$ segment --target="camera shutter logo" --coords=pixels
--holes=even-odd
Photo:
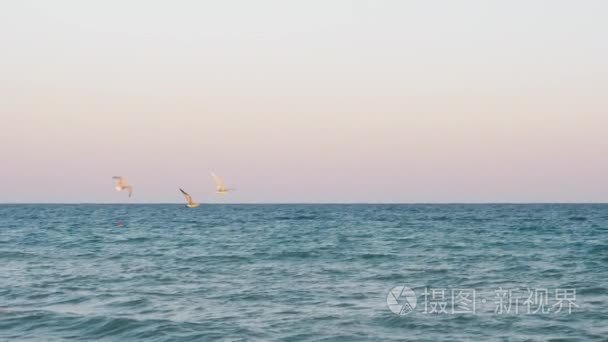
[[[406,315],[415,310],[417,302],[417,298],[414,291],[408,287],[404,286],[396,286],[389,292],[386,299],[388,308],[394,313],[398,315]]]

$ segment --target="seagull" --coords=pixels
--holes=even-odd
[[[119,176],[113,176],[112,178],[118,181],[115,188],[118,191],[122,191],[126,189],[129,191],[129,197],[131,197],[133,191],[133,187],[126,182],[123,177]]]
[[[230,191],[231,191],[235,190],[233,189],[226,188],[222,179],[212,172],[211,171],[211,176],[212,176],[216,184],[216,190],[217,194],[221,194],[222,195],[226,194]]]
[[[199,206],[199,203],[194,202],[194,201],[191,196],[186,192],[180,188],[180,191],[184,196],[187,202],[187,205],[185,205],[189,208],[195,208]]]

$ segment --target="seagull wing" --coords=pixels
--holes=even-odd
[[[127,186],[127,184],[124,178],[120,176],[115,176],[111,178],[118,180],[117,185],[118,186],[122,188],[126,188]]]
[[[216,184],[217,189],[220,190],[225,190],[226,188],[224,184],[224,183],[221,178],[212,172],[211,173],[211,174]]]
[[[184,196],[188,204],[193,204],[193,200],[191,196],[186,192],[180,188],[179,191],[180,189],[180,191]]]

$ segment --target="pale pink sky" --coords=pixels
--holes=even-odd
[[[304,1],[298,2],[276,1],[37,1],[11,1],[0,5],[0,161],[0,202],[181,202],[180,186],[203,202],[608,202],[608,25],[605,19],[608,7],[604,1]],[[239,191],[220,199],[214,195],[210,171],[215,171]],[[136,188],[132,200],[113,190],[112,175],[124,175]]]

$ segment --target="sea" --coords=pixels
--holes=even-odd
[[[203,205],[193,210],[177,204],[124,205],[96,204],[6,204],[0,206],[0,341],[11,341],[489,341],[608,341],[608,204],[280,204]]]

